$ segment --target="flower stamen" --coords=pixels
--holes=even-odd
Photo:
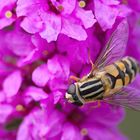
[[[64,7],[61,5],[60,4],[57,8],[60,12],[64,10]]]
[[[13,14],[12,13],[12,12],[8,10],[8,11],[5,12],[5,15],[7,18],[11,18]]]
[[[16,110],[19,111],[25,111],[25,107],[23,105],[19,104],[16,106]]]
[[[82,128],[80,132],[82,136],[86,136],[88,134],[88,130],[86,128]]]
[[[87,5],[86,4],[84,0],[80,0],[82,1],[79,1],[79,7],[83,8]]]
[[[46,50],[45,50],[41,53],[45,56],[48,55],[48,51]]]

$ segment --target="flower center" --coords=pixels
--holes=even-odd
[[[51,11],[55,13],[56,14],[60,14],[60,11],[61,13],[64,9],[64,7],[62,5],[56,6],[53,4],[51,0],[49,0],[48,3],[50,10]]]
[[[79,1],[79,7],[83,8],[87,5],[86,4],[84,0],[80,0],[82,1]]]
[[[82,122],[83,122],[85,118],[85,115],[82,111],[75,109],[68,115],[68,120],[75,124],[76,125],[80,125],[81,123]]]
[[[45,56],[47,56],[49,52],[46,50],[45,50],[41,53]]]
[[[60,4],[57,8],[60,12],[64,10],[64,7],[61,5]]]
[[[13,14],[12,13],[12,12],[8,10],[8,11],[5,12],[6,19],[7,18],[11,18]]]
[[[25,107],[24,109],[23,105],[19,104],[16,106],[16,110],[19,111],[25,111]]]
[[[88,135],[88,130],[86,128],[82,128],[80,132],[82,136],[84,136]]]

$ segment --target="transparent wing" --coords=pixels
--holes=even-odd
[[[127,108],[130,108],[134,110],[140,111],[140,90],[133,87],[128,86],[122,89],[122,90],[117,92],[109,97],[103,100],[106,102],[111,104],[123,106]]]
[[[126,19],[124,19],[117,27],[115,31],[112,34],[110,38],[102,52],[100,54],[98,58],[95,63],[95,66],[98,68],[100,68],[112,63],[115,61],[120,59],[124,55],[128,39],[129,30],[128,23]]]

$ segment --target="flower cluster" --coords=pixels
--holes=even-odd
[[[69,84],[69,75],[75,75],[81,77],[90,71],[90,63],[88,57],[88,50],[90,50],[91,59],[94,62],[102,49],[107,39],[110,34],[109,30],[114,30],[114,25],[123,18],[127,18],[130,25],[130,37],[126,53],[140,60],[140,50],[138,46],[140,42],[139,38],[140,34],[140,4],[138,0],[111,0],[27,0],[1,0],[0,5],[0,86],[0,139],[7,140],[92,140],[124,140],[127,138],[122,135],[118,129],[118,125],[122,120],[124,116],[124,110],[119,107],[115,107],[104,103],[98,108],[93,109],[91,105],[86,105],[83,107],[77,107],[65,101],[64,96]]]

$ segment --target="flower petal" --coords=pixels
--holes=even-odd
[[[3,85],[3,89],[6,94],[7,97],[11,97],[17,94],[18,91],[20,87],[22,82],[22,78],[21,73],[20,71],[15,71],[9,75],[4,81]]]
[[[118,5],[120,2],[121,1],[115,0],[101,0],[104,4],[109,5]]]
[[[5,7],[9,5],[9,6],[13,6],[16,2],[18,0],[5,0],[7,1],[3,0],[0,0],[0,11]]]
[[[128,7],[125,5],[118,5],[117,7],[119,11],[119,16],[122,17],[127,17],[131,12],[132,14],[132,10]]]
[[[2,91],[0,91],[0,102],[2,102],[6,100],[5,93]]]
[[[65,123],[64,127],[63,128],[63,133],[61,139],[62,140],[81,140],[82,138],[82,137],[78,131],[78,129],[75,129],[77,128],[73,125],[69,123]]]
[[[21,23],[21,27],[26,31],[29,33],[32,33],[33,34],[40,31],[42,28],[42,21],[41,20],[35,12],[34,14],[33,14],[29,16],[24,18],[24,19]]]
[[[98,0],[96,0],[94,1],[95,7],[95,16],[103,30],[105,31],[106,29],[110,29],[114,23],[116,18],[118,14],[118,10],[115,8],[105,5]]]
[[[31,35],[30,35],[19,28],[19,26],[17,26],[16,29],[6,34],[5,40],[7,44],[8,49],[10,49],[15,55],[23,57],[28,55],[33,49],[34,47],[31,41]],[[10,39],[10,43],[9,41]]]
[[[76,15],[79,19],[80,17],[80,21],[81,20],[83,25],[84,25],[85,28],[88,28],[92,26],[96,21],[96,19],[95,19],[93,14],[91,10],[86,11],[80,8],[79,7],[76,13]]]
[[[33,13],[33,11],[37,10],[37,7],[38,9],[41,2],[39,4],[37,1],[33,0],[29,0],[27,4],[27,1],[25,0],[19,0],[17,1],[17,5],[16,12],[18,17],[28,15],[31,13]]]
[[[44,24],[44,28],[42,32],[40,32],[41,37],[47,40],[49,42],[58,40],[57,39],[57,37],[60,32],[61,28],[61,17],[58,16],[54,14],[44,13],[41,17],[44,22],[45,26]]]
[[[7,19],[5,16],[4,18],[0,18],[0,29],[1,29],[11,24],[15,21],[15,18],[11,18]]]
[[[75,8],[76,4],[76,0],[63,0],[62,5],[64,7],[64,11],[61,13],[66,14],[71,14]]]
[[[12,113],[13,109],[14,108],[10,105],[6,104],[0,104],[0,123],[4,123],[5,120],[6,122],[7,117]]]
[[[49,96],[41,89],[43,88],[39,88],[32,86],[28,87],[28,88],[25,93],[25,95],[32,98],[33,100],[38,101],[42,100],[47,98]]]
[[[83,40],[85,40],[87,37],[87,35],[85,31],[82,26],[73,22],[72,20],[68,19],[64,18],[66,19],[63,19],[63,24],[61,32],[62,33],[70,37],[80,41]]]
[[[61,98],[63,94],[62,93],[62,92],[57,91],[53,93],[54,97],[54,104],[58,103],[58,102]]]
[[[32,75],[32,79],[35,84],[41,87],[45,86],[49,79],[50,78],[48,74],[49,73],[48,70],[47,64],[42,64],[42,65],[38,67],[33,71]]]

